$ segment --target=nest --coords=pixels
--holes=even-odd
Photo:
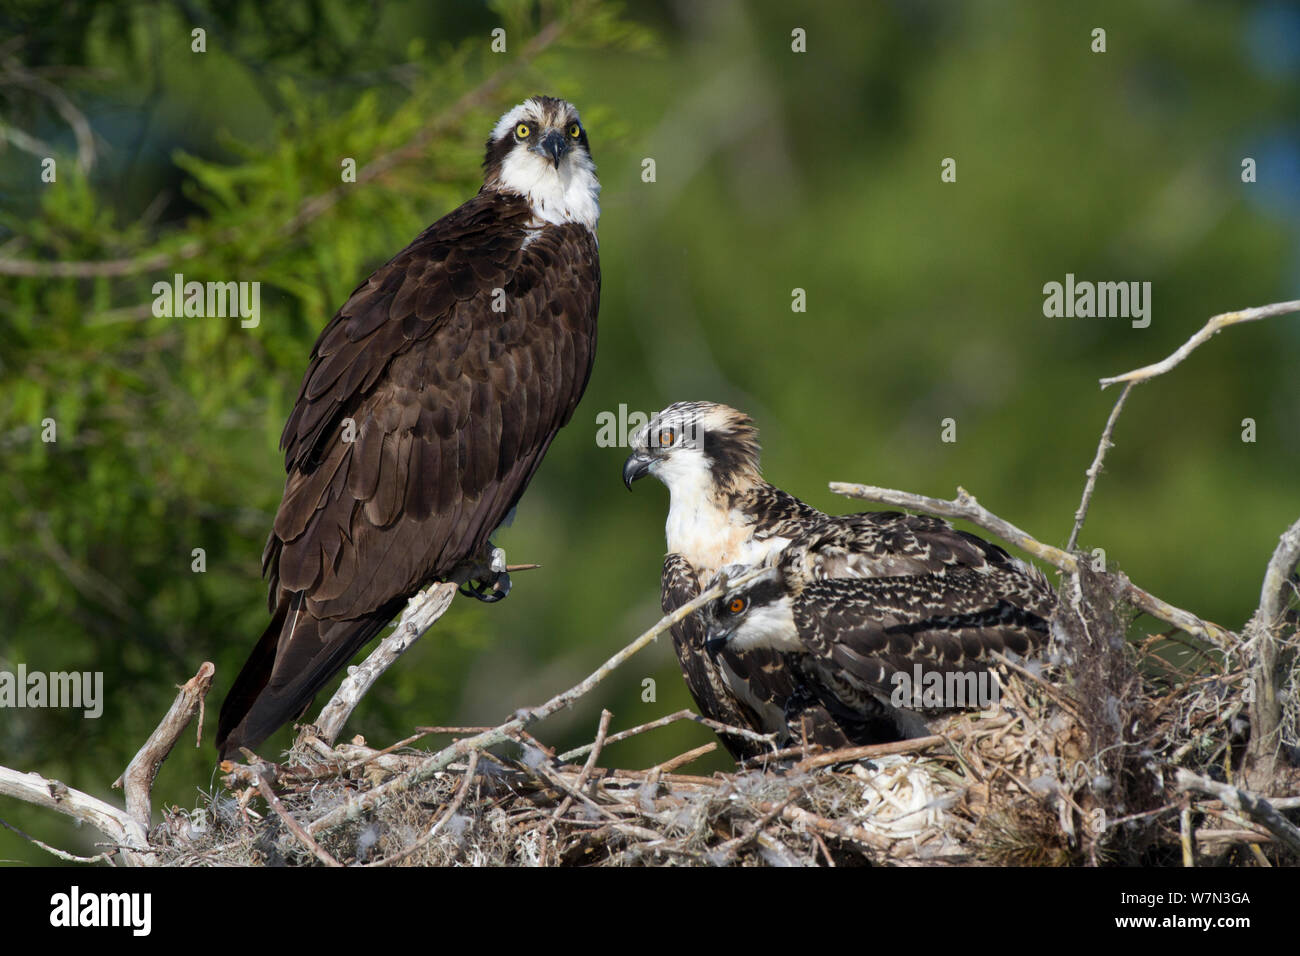
[[[1228,862],[1247,853],[1278,863],[1295,861],[1264,828],[1215,799],[1193,802],[1166,778],[1173,763],[1222,780],[1241,744],[1242,678],[1202,654],[1174,666],[1155,650],[1125,641],[1118,603],[1094,592],[1086,619],[1057,614],[1053,664],[1040,671],[1008,660],[999,670],[1001,701],[995,709],[951,715],[927,738],[833,752],[798,747],[709,778],[676,772],[712,744],[642,771],[601,767],[616,739],[649,731],[663,721],[609,738],[607,712],[592,745],[561,756],[522,729],[492,750],[473,750],[430,773],[433,752],[402,744],[376,751],[360,740],[333,748],[308,734],[281,765],[226,766],[228,793],[216,792],[196,811],[172,810],[151,839],[165,865],[748,865],[1177,864],[1191,842],[1201,862]],[[487,728],[428,728],[420,733],[467,737]]]

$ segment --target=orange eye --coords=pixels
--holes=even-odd
[[[675,431],[671,428],[661,429],[658,435],[659,447],[669,447],[674,444],[676,437]]]
[[[743,611],[746,606],[746,600],[740,597],[735,597],[729,601],[727,606],[730,613],[737,614]]]

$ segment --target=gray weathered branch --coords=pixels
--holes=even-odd
[[[1265,571],[1259,607],[1244,629],[1250,654],[1254,696],[1250,703],[1251,736],[1247,756],[1249,779],[1256,785],[1267,785],[1273,776],[1278,750],[1278,732],[1281,715],[1281,707],[1276,684],[1279,655],[1278,640],[1292,596],[1297,592],[1293,577],[1300,560],[1300,520],[1296,520],[1282,535]]]
[[[964,489],[958,487],[958,497],[951,501],[871,486],[833,481],[829,486],[833,492],[851,497],[933,514],[952,519],[969,521],[1020,549],[1069,573],[1076,573],[1078,559],[1075,555],[1038,541],[1022,530],[985,509]],[[1220,626],[1167,603],[1135,585],[1125,577],[1124,597],[1137,608],[1190,634],[1208,641],[1226,652],[1235,646],[1236,636]]]
[[[377,679],[446,612],[457,592],[457,584],[440,582],[425,589],[408,602],[395,628],[359,666],[349,669],[348,674],[315,721],[315,735],[328,743],[333,743],[352,712]]]
[[[1291,300],[1217,315],[1208,320],[1205,326],[1178,349],[1164,360],[1120,375],[1101,379],[1100,384],[1103,389],[1110,385],[1124,382],[1139,383],[1166,373],[1186,359],[1190,353],[1223,329],[1230,326],[1286,314],[1300,312],[1300,300]]]
[[[130,865],[149,865],[148,855],[149,851],[146,830],[127,812],[99,799],[36,773],[24,774],[0,765],[0,795],[9,796],[62,813],[95,828],[108,837],[109,841],[121,847],[124,858]]]
[[[1227,806],[1240,812],[1268,830],[1293,852],[1300,854],[1300,829],[1293,825],[1265,800],[1225,783],[1214,781],[1181,768],[1175,768],[1175,786],[1180,792],[1197,791],[1219,799]]]
[[[179,688],[179,692],[167,714],[133,758],[124,772],[113,784],[114,789],[124,786],[127,811],[146,833],[151,824],[151,794],[153,783],[159,769],[196,713],[202,714],[204,701],[215,673],[214,664],[205,661],[193,677]],[[201,739],[202,719],[200,715],[199,735]]]

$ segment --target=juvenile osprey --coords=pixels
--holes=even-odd
[[[356,289],[319,336],[281,440],[289,477],[263,557],[273,617],[222,706],[216,747],[224,758],[256,745],[305,708],[317,691],[427,583],[445,578],[482,580],[476,595],[494,601],[509,589],[488,538],[520,499],[558,429],[568,422],[589,378],[594,356],[600,280],[596,233],[599,185],[578,110],[563,100],[538,95],[502,115],[487,142],[484,182],[476,196],[436,222]]]
[[[630,490],[633,482],[649,473],[667,485],[671,499],[666,527],[667,550],[661,578],[661,605],[666,615],[701,594],[701,585],[729,563],[758,564],[782,548],[805,527],[826,516],[761,479],[757,431],[749,417],[728,406],[702,402],[683,402],[665,408],[629,438],[632,452],[624,464],[623,479]],[[765,650],[737,651],[726,649],[714,656],[704,652],[705,634],[698,613],[672,627],[674,645],[687,686],[702,716],[759,733],[775,733],[782,744],[798,736],[832,749],[853,742],[828,715],[811,707],[802,713],[802,725],[791,728],[786,721],[786,702],[796,689],[780,655]],[[751,739],[723,733],[721,740],[737,761],[762,754],[765,748]]]
[[[1045,646],[1055,596],[1042,573],[978,537],[953,530],[937,519],[911,519],[932,523],[934,536],[949,545],[937,570],[864,577],[848,569],[867,566],[892,532],[886,527],[902,516],[863,514],[825,521],[794,540],[759,577],[730,590],[703,610],[708,652],[762,650],[783,655],[799,687],[787,708],[787,717],[809,704],[825,708],[858,739],[890,740],[926,734],[925,715],[985,705],[996,691],[988,670],[999,654],[1026,657]],[[920,564],[936,567],[933,546]],[[908,533],[905,540],[914,548],[922,536]],[[833,569],[847,570],[849,576],[826,576]]]
[[[831,517],[765,481],[760,474],[756,428],[745,414],[724,405],[697,402],[672,404],[631,436],[632,451],[622,471],[626,485],[650,473],[669,487],[670,501],[666,530],[668,551],[660,587],[665,614],[700,594],[700,587],[728,565],[754,566],[773,563],[792,541],[816,528],[825,528],[832,537],[817,548],[805,548],[808,578],[900,578],[919,575],[939,575],[1014,561],[1000,549],[936,518],[887,512]],[[695,615],[673,629],[674,645],[690,691],[704,716],[758,731],[798,738],[800,723],[810,741],[831,747],[879,740],[883,731],[878,721],[831,713],[822,701],[802,699],[798,725],[789,723],[791,696],[807,697],[801,676],[789,668],[780,650],[753,642],[726,642],[713,655],[705,651],[705,623]],[[723,736],[734,757],[750,756],[758,751],[751,743]]]

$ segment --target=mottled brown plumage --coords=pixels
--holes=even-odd
[[[806,528],[826,518],[823,513],[762,479],[757,431],[749,417],[727,406],[704,402],[681,402],[664,409],[630,437],[631,451],[623,475],[628,485],[648,473],[667,484],[671,498],[666,533],[668,548],[661,579],[661,604],[667,614],[700,595],[700,582],[709,580],[725,565],[737,562],[759,563],[779,551]],[[688,688],[702,716],[758,733],[775,734],[778,746],[803,741],[833,748],[854,743],[853,731],[812,701],[793,723],[787,719],[788,701],[796,689],[782,655],[763,650],[726,649],[715,655],[705,654],[701,619],[693,615],[672,627],[673,644]],[[766,749],[755,740],[722,733],[721,740],[736,760],[759,756]],[[674,433],[667,446],[660,441],[666,431]]]
[[[828,748],[847,746],[853,742],[836,721],[812,702],[801,710],[801,718],[793,728],[787,725],[787,703],[797,689],[782,654],[759,650],[740,652],[725,650],[713,657],[703,652],[706,640],[705,626],[698,613],[684,619],[671,629],[674,646],[689,691],[701,715],[728,725],[761,733],[776,733],[778,745],[786,743],[793,737]],[[700,595],[700,584],[694,569],[679,553],[665,556],[661,585],[662,613],[669,614]],[[760,742],[741,735],[722,733],[719,738],[736,761],[757,757],[771,750]]]
[[[1055,595],[1043,575],[996,546],[934,518],[886,512],[828,518],[792,541],[761,577],[732,590],[704,610],[702,625],[712,650],[760,650],[782,655],[798,688],[795,701],[825,707],[847,728],[855,722],[870,726],[866,733],[849,733],[867,743],[925,732],[924,717],[963,706],[952,701],[918,699],[898,708],[895,690],[917,675],[982,675],[1003,655],[1028,657],[1041,653],[1047,642]]]
[[[489,144],[484,188],[473,198],[435,223],[355,290],[319,336],[282,437],[288,479],[263,558],[273,618],[222,707],[217,744],[224,757],[255,745],[306,707],[312,697],[421,587],[483,557],[491,534],[520,499],[558,429],[568,422],[588,381],[594,357],[600,278],[594,221],[564,221],[563,190],[591,167],[585,134],[570,136],[577,112],[561,100],[534,98],[504,116]],[[544,171],[553,154],[556,180],[549,210],[539,211],[540,196],[511,188],[510,157]],[[567,137],[562,142],[547,135],[545,151],[537,142],[554,128]]]
[[[632,450],[623,469],[627,485],[648,473],[669,486],[670,504],[666,533],[669,551],[660,585],[665,613],[693,599],[725,566],[737,571],[784,560],[811,587],[840,588],[839,579],[870,579],[917,584],[927,575],[950,575],[957,588],[966,569],[999,574],[1006,568],[1037,595],[1052,595],[1041,575],[992,544],[933,517],[884,511],[831,517],[762,479],[757,431],[748,416],[727,406],[704,402],[682,402],[664,409],[630,437]],[[827,746],[874,742],[896,736],[893,716],[867,707],[849,708],[832,694],[813,695],[800,670],[782,649],[730,641],[708,654],[704,622],[696,615],[673,628],[674,646],[689,690],[703,715],[791,742],[803,737]],[[724,735],[727,747],[737,758],[754,754],[753,743]],[[882,590],[883,600],[895,592]]]

